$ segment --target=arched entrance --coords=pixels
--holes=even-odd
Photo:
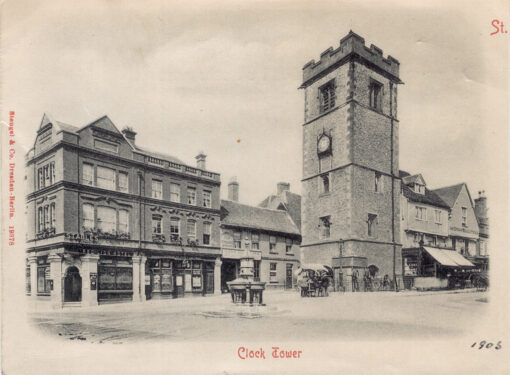
[[[64,302],[76,302],[81,301],[81,297],[82,281],[80,276],[79,271],[76,267],[72,266],[67,269],[65,278],[64,279]]]

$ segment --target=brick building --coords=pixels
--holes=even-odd
[[[105,302],[124,300],[142,301],[148,298],[167,298],[220,292],[220,175],[206,170],[204,153],[197,155],[197,167],[191,167],[172,156],[146,151],[135,143],[136,132],[128,128],[120,132],[107,116],[103,117],[81,128],[61,123],[44,114],[33,148],[27,154],[26,168],[27,198],[27,291],[34,300],[48,300],[56,308],[69,304],[94,305]]]
[[[303,67],[303,82],[301,86],[304,92],[302,211],[301,221],[303,262],[327,264],[334,267],[337,283],[341,271],[346,282],[354,269],[364,270],[371,265],[376,266],[379,271],[378,276],[388,275],[401,281],[402,270],[399,214],[400,210],[400,183],[398,164],[398,150],[397,85],[402,83],[399,77],[399,62],[391,56],[385,58],[381,49],[373,45],[368,49],[363,38],[351,31],[341,40],[338,49],[329,48],[321,54],[319,62],[311,61]]]
[[[222,260],[222,290],[227,291],[227,282],[235,279],[239,276],[240,268],[240,259],[246,256],[254,258],[254,275],[256,281],[266,282],[266,288],[280,288],[291,289],[296,283],[294,272],[299,265],[301,236],[299,229],[288,212],[283,209],[274,209],[247,205],[239,203],[239,183],[234,180],[229,183],[228,189],[229,193],[228,200],[221,200],[221,238]]]

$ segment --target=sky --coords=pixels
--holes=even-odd
[[[489,190],[489,164],[495,161],[494,154],[506,155],[506,150],[495,148],[491,140],[507,133],[498,133],[507,123],[506,70],[509,66],[498,62],[507,49],[508,36],[490,37],[490,22],[498,6],[468,2],[395,2],[305,1],[195,2],[52,1],[38,2],[21,0],[3,3],[1,53],[3,111],[16,110],[17,141],[27,151],[32,145],[43,114],[47,112],[60,121],[81,127],[106,114],[120,129],[128,125],[138,133],[136,143],[142,147],[173,155],[193,166],[200,150],[206,152],[208,169],[222,174],[222,196],[226,199],[227,183],[235,175],[240,184],[240,202],[256,204],[275,192],[277,181],[290,182],[292,192],[301,192],[302,154],[303,93],[300,89],[303,65],[331,46],[335,48],[350,29],[365,38],[367,45],[374,44],[400,61],[400,75],[405,84],[398,87],[398,115],[400,122],[400,169],[421,174],[431,189],[466,181],[474,198],[480,189]]]

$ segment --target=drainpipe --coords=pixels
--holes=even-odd
[[[395,212],[394,181],[394,173],[393,169],[394,165],[394,131],[393,108],[393,82],[390,81],[390,121],[391,125],[390,134],[391,132],[390,144],[391,148],[390,153],[391,182],[391,190],[392,226],[392,233],[393,255],[393,270],[394,290],[398,293],[398,288],[396,274],[396,255],[395,232]]]

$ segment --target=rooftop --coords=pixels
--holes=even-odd
[[[300,231],[292,220],[287,212],[282,210],[276,210],[248,205],[228,200],[221,200],[222,214],[222,224],[230,226],[260,230],[265,231],[275,232],[300,236]]]

